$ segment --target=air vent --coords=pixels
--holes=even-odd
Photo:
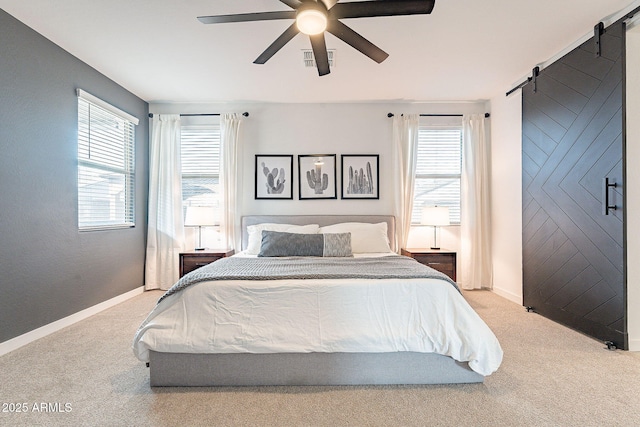
[[[303,61],[305,67],[309,67],[316,68],[316,64],[314,58],[312,49],[303,49]],[[327,51],[329,64],[330,68],[335,66],[335,49],[329,49]]]

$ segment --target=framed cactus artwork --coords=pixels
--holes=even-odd
[[[315,154],[313,155],[298,155],[299,183],[299,200],[312,199],[337,199],[336,170],[336,154]]]
[[[379,155],[358,155],[344,154],[341,156],[342,170],[342,188],[341,199],[379,199]]]
[[[292,177],[293,167],[293,155],[255,155],[255,199],[293,199],[293,181]]]

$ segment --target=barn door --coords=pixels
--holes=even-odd
[[[538,78],[523,87],[523,304],[544,316],[603,341],[610,341],[618,348],[627,348],[623,226],[623,25],[619,23],[607,28],[601,39],[601,56],[596,58],[593,38],[540,72]]]

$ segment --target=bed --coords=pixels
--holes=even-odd
[[[499,368],[502,358],[502,351],[496,337],[465,300],[456,285],[445,276],[409,258],[395,254],[394,216],[372,215],[326,215],[272,216],[258,215],[242,217],[242,251],[236,255],[191,272],[165,293],[137,331],[132,348],[137,358],[150,366],[150,386],[354,385],[477,383]]]

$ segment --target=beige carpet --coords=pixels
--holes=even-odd
[[[2,401],[1,426],[290,426],[587,426],[606,425],[627,426],[640,425],[640,354],[605,350],[603,344],[559,325],[489,292],[466,292],[465,296],[498,336],[505,352],[503,366],[482,384],[433,386],[319,387],[193,388],[149,389],[147,368],[134,357],[130,348],[134,333],[161,293],[149,292],[4,356],[0,357],[0,396]],[[25,408],[27,412],[14,412],[18,408]]]

